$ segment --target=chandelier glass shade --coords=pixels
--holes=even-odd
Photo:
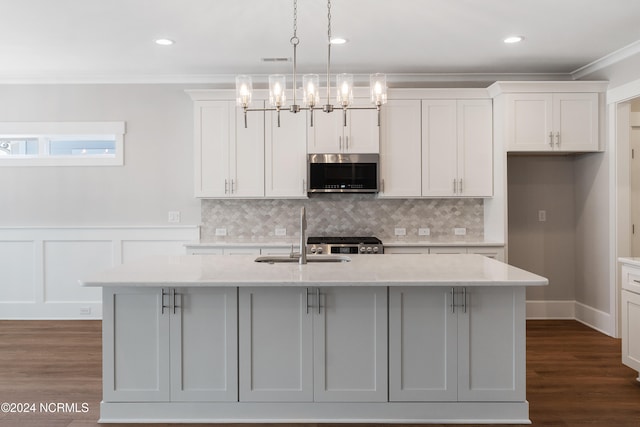
[[[327,113],[333,112],[334,107],[331,101],[331,76],[330,72],[331,60],[331,0],[327,1],[328,19],[327,43],[326,104],[321,105],[319,76],[315,74],[305,74],[302,79],[302,106],[297,104],[297,48],[299,41],[297,34],[297,0],[293,0],[294,5],[293,24],[293,35],[290,40],[293,50],[293,81],[292,104],[287,107],[286,86],[286,77],[282,74],[269,75],[269,103],[272,108],[250,108],[252,99],[253,88],[251,76],[245,75],[236,75],[236,101],[238,106],[244,109],[244,123],[247,128],[247,111],[277,111],[277,123],[280,127],[280,110],[287,109],[294,114],[304,110],[310,110],[310,126],[313,126],[313,116],[314,110],[319,109]],[[354,78],[352,74],[343,73],[335,76],[335,100],[337,107],[343,110],[344,120],[344,126],[347,126],[347,109],[376,109],[378,113],[378,127],[380,124],[380,114],[381,106],[387,102],[387,90],[386,75],[379,73],[369,75],[371,107],[353,105]]]

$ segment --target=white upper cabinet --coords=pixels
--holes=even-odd
[[[599,145],[599,114],[598,93],[512,93],[505,95],[507,116],[506,128],[507,136],[507,151],[526,151],[543,152],[547,151],[578,152],[598,151]]]
[[[493,148],[492,105],[491,100],[478,99],[474,100],[422,100],[422,197],[493,197]]]
[[[376,109],[348,110],[346,114],[346,125],[342,109],[336,106],[332,113],[326,113],[320,110],[314,111],[314,125],[308,127],[308,153],[379,153],[380,128],[377,121],[378,117]],[[355,99],[354,106],[372,107],[368,99],[364,100]]]
[[[194,114],[195,118],[194,134],[195,138],[194,156],[195,162],[195,197],[223,198],[227,197],[248,198],[264,196],[264,113],[255,112],[249,113],[247,128],[244,128],[243,110],[236,108],[234,101],[196,101]]]
[[[380,154],[380,167],[381,181],[379,197],[421,197],[421,175],[422,171],[421,156],[421,109],[420,100],[389,100],[387,104],[382,107]]]
[[[307,198],[306,179],[307,145],[306,140],[307,136],[306,131],[307,122],[305,113],[294,114],[285,111],[280,114],[280,127],[277,126],[277,112],[268,112],[265,131],[265,196],[271,198]]]

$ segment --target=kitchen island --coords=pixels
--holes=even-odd
[[[81,282],[86,286],[103,286],[103,398],[100,422],[226,422],[491,423],[529,423],[525,378],[525,287],[547,285],[547,279],[480,255],[404,255],[352,256],[350,262],[286,263],[256,263],[253,256],[190,255],[152,258],[112,269]]]

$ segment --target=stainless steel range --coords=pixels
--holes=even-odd
[[[373,237],[357,237],[308,237],[307,242],[307,253],[314,254],[383,254],[383,245],[380,239]]]

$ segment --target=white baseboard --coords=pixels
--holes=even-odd
[[[576,320],[592,328],[610,336],[615,336],[615,324],[612,320],[611,314],[602,311],[578,302],[576,302]]]
[[[527,319],[532,320],[555,319],[573,319],[609,336],[614,336],[615,333],[610,314],[573,300],[569,301],[527,301],[526,306]]]

